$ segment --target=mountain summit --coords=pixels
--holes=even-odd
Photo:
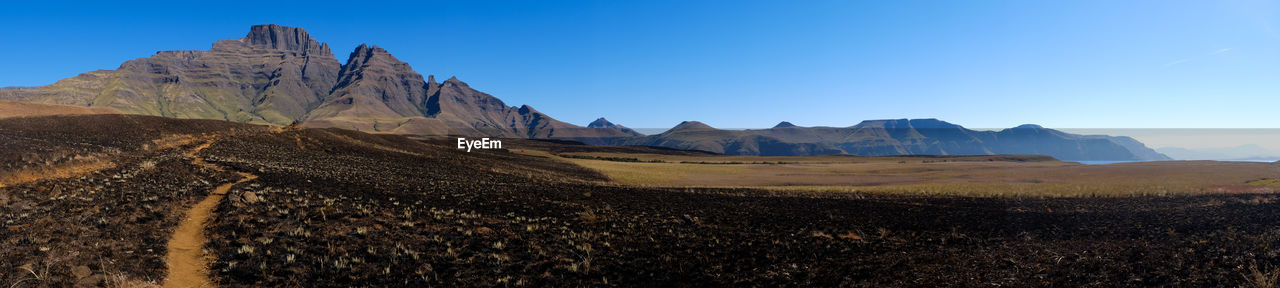
[[[667,133],[687,131],[712,130],[717,130],[711,126],[701,122],[697,121],[683,121],[667,131],[663,134]]]
[[[285,51],[293,51],[316,56],[332,55],[328,45],[317,41],[311,38],[307,31],[300,28],[290,27],[271,24],[265,25],[255,25],[251,27],[250,32],[242,41],[254,46],[265,47]]]
[[[0,89],[0,100],[5,100],[113,108],[124,113],[182,118],[219,119],[238,122],[282,125],[299,122],[312,127],[335,127],[365,131],[421,135],[457,135],[550,138],[578,138],[636,136],[630,129],[581,127],[556,120],[528,106],[508,106],[495,97],[476,90],[454,76],[439,84],[432,75],[424,78],[409,65],[379,46],[362,44],[349,54],[345,64],[339,63],[328,45],[313,38],[302,28],[270,24],[252,26],[246,36],[236,39],[216,41],[208,51],[161,51],[150,57],[128,61],[115,70],[91,71],[47,86],[17,89]]]
[[[620,125],[615,124],[602,117],[592,122],[587,125],[588,128],[600,128],[611,129],[616,130],[630,136],[643,136],[639,133],[630,128]]]

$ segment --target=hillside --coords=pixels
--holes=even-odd
[[[439,83],[431,76],[424,77],[381,47],[361,44],[349,55],[345,64],[339,62],[326,44],[313,38],[304,29],[277,25],[254,25],[245,37],[215,42],[209,51],[161,51],[150,57],[127,61],[117,69],[88,72],[42,87],[13,87],[0,89],[0,100],[111,108],[123,113],[194,119],[217,119],[247,123],[285,125],[298,122],[310,127],[337,127],[361,131],[419,135],[450,135],[546,138],[570,138],[619,137],[628,133],[610,127],[588,128],[559,121],[528,106],[508,106],[497,98],[474,89],[455,77]]]
[[[868,120],[851,127],[799,127],[784,121],[771,129],[723,130],[695,121],[686,121],[661,134],[627,139],[619,144],[657,146],[681,149],[693,149],[733,155],[791,156],[834,154],[850,154],[866,156],[911,155],[1048,155],[1062,160],[1075,161],[1108,160],[1170,160],[1130,137],[1116,137],[1101,135],[1075,135],[1034,125],[1024,125],[999,131],[978,131],[935,119],[898,119],[894,120]]]

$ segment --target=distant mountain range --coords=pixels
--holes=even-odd
[[[161,51],[152,56],[124,62],[118,69],[92,71],[42,87],[12,87],[0,89],[0,100],[112,108],[123,113],[281,125],[297,123],[310,127],[335,127],[370,132],[416,135],[451,135],[564,139],[599,145],[642,145],[701,150],[735,155],[814,155],[823,154],[892,155],[950,155],[1041,154],[1065,160],[1165,160],[1169,158],[1128,137],[1070,134],[1029,124],[1000,131],[977,131],[934,119],[873,120],[849,127],[800,127],[784,121],[772,129],[740,130],[720,130],[698,122],[685,122],[661,134],[646,136],[601,118],[584,127],[559,121],[526,105],[514,107],[453,77],[439,83],[432,75],[424,77],[380,47],[361,44],[341,64],[327,45],[312,38],[301,28],[273,25],[254,25],[244,38],[216,41],[208,51]]]
[[[620,144],[655,146],[683,149],[701,150],[732,155],[799,155],[850,154],[870,156],[899,155],[968,155],[1023,154],[1049,155],[1062,160],[1083,161],[1172,160],[1131,138],[1100,135],[1076,135],[1034,125],[1024,125],[999,131],[977,131],[935,119],[898,119],[894,120],[870,120],[848,127],[800,127],[785,121],[770,129],[720,130],[696,121],[686,121],[663,133],[627,139]]]

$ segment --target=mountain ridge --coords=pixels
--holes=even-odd
[[[613,127],[597,128],[583,127],[559,121],[528,106],[508,106],[499,99],[474,89],[454,76],[440,83],[431,74],[425,78],[380,46],[365,44],[358,45],[343,63],[339,62],[328,44],[315,39],[304,29],[273,24],[253,25],[244,37],[214,42],[209,50],[191,51],[158,51],[153,56],[127,61],[114,70],[91,71],[44,86],[0,89],[0,99],[39,103],[111,108],[126,113],[179,118],[218,119],[236,122],[283,125],[298,123],[311,127],[335,127],[371,132],[424,135],[455,135],[542,138],[577,137],[616,137],[629,134]]]
[[[279,125],[298,124],[309,127],[333,127],[378,133],[566,139],[596,145],[646,145],[744,155],[815,155],[820,154],[905,155],[925,154],[944,155],[1043,154],[1065,159],[1092,160],[1096,158],[1149,159],[1158,160],[1169,159],[1131,138],[1100,135],[1076,135],[1029,124],[999,131],[976,131],[936,119],[892,119],[868,120],[849,127],[802,127],[783,121],[771,129],[743,130],[722,130],[698,121],[686,121],[660,134],[644,136],[632,129],[600,118],[584,127],[560,121],[527,105],[510,106],[496,97],[475,89],[455,76],[438,83],[434,75],[422,75],[378,45],[361,44],[353,49],[344,62],[339,62],[328,44],[311,37],[305,29],[272,24],[253,25],[242,38],[215,41],[207,51],[158,51],[152,56],[123,62],[117,69],[91,71],[40,87],[13,87],[0,89],[0,100],[110,108],[121,113]]]
[[[768,129],[722,130],[694,121],[685,121],[662,133],[629,139],[616,144],[654,146],[681,149],[690,149],[737,155],[788,156],[834,154],[849,154],[866,156],[921,155],[989,155],[1000,154],[1045,155],[1068,161],[1133,160],[1171,160],[1166,156],[1154,151],[1133,138],[1101,135],[1076,135],[1034,125],[1024,125],[998,131],[977,131],[937,119],[895,119],[867,120],[848,127],[805,127],[780,125]]]

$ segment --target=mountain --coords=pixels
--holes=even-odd
[[[734,155],[798,155],[851,154],[869,156],[902,155],[968,155],[1023,154],[1046,155],[1069,161],[1114,160],[1169,160],[1169,158],[1146,147],[1132,138],[1100,135],[1075,135],[1034,125],[1024,125],[999,131],[977,131],[936,119],[897,119],[893,120],[869,120],[850,127],[800,127],[784,122],[770,129],[722,130],[694,121],[686,121],[663,133],[629,139],[619,144],[658,146],[680,149],[694,149]]]
[[[592,122],[587,125],[588,128],[604,128],[613,129],[617,130],[622,133],[631,136],[642,136],[642,134],[635,131],[634,130],[624,126],[615,124],[609,121],[602,117]]]
[[[1254,144],[1249,144],[1234,147],[1190,149],[1177,147],[1163,147],[1155,150],[1174,159],[1181,160],[1263,160],[1280,159],[1280,153],[1275,152]]]
[[[326,97],[336,81],[340,65],[333,57],[328,46],[313,39],[302,29],[273,25],[257,25],[243,38],[215,42],[209,51],[161,51],[150,57],[126,61],[118,69],[92,71],[42,87],[0,90],[0,99],[51,104],[109,107],[125,113],[185,118],[223,119],[239,122],[287,124],[299,119]]]
[[[128,61],[115,70],[92,71],[45,86],[0,88],[0,100],[112,108],[123,113],[183,118],[218,119],[239,122],[282,125],[296,123],[312,127],[337,127],[363,131],[418,135],[451,135],[573,139],[614,139],[634,134],[611,127],[597,128],[583,127],[559,121],[528,106],[508,106],[497,98],[474,89],[456,78],[437,83],[433,76],[424,77],[380,47],[362,44],[349,54],[345,64],[339,63],[328,45],[314,39],[304,29],[277,25],[254,25],[245,37],[215,42],[208,51],[161,51],[150,57]]]
[[[546,138],[578,141],[590,145],[608,145],[625,141],[625,140],[643,135],[630,128],[612,123],[604,118],[600,118],[588,124],[585,128],[558,128],[554,130],[554,136]]]
[[[698,121],[684,121],[667,131],[670,132],[687,132],[694,131],[717,130],[713,127]]]
[[[944,155],[1043,154],[1066,160],[1158,160],[1169,159],[1132,138],[1097,135],[1074,135],[1029,124],[1000,131],[976,131],[935,119],[868,120],[851,127],[800,127],[785,121],[770,129],[744,130],[721,130],[696,121],[686,121],[661,134],[647,136],[601,118],[584,127],[560,121],[529,106],[510,106],[454,77],[438,83],[434,76],[421,74],[383,48],[361,43],[341,64],[327,45],[300,28],[275,25],[254,25],[243,38],[217,41],[206,51],[160,51],[150,57],[127,61],[115,70],[92,71],[42,87],[13,87],[0,89],[0,100],[108,108],[121,113],[282,125],[296,123],[311,127],[335,127],[362,131],[414,135],[447,135],[563,139],[593,144],[646,145],[744,155],[809,155],[841,153],[863,155]]]

